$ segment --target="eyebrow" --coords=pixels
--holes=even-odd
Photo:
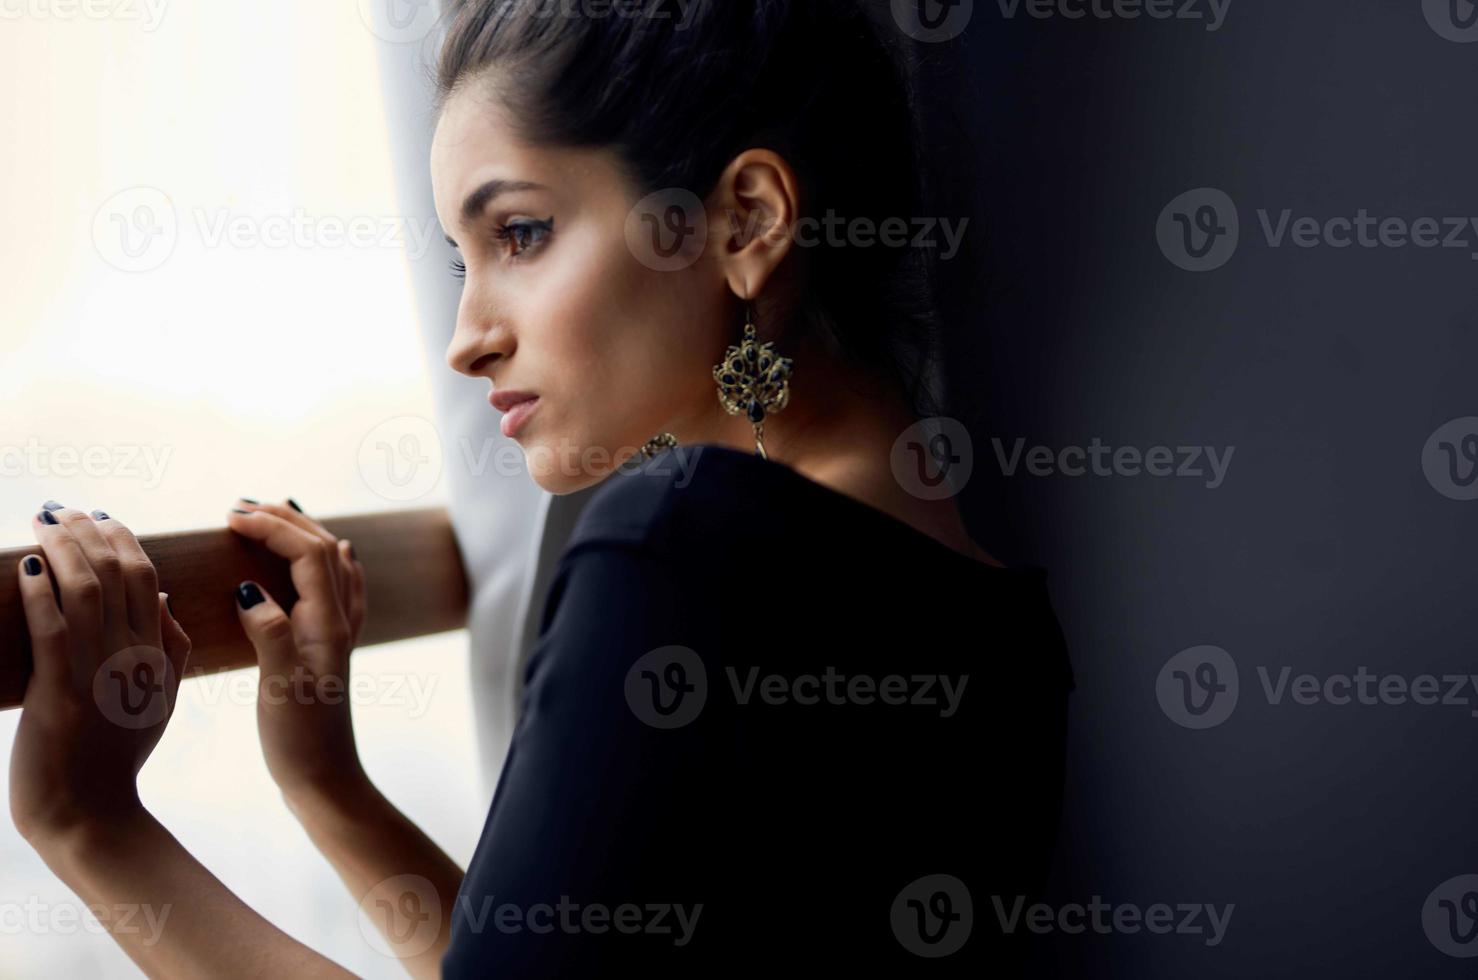
[[[519,191],[536,190],[546,190],[546,186],[533,182],[498,179],[488,181],[470,193],[464,201],[461,210],[461,223],[465,226],[470,224],[479,217],[491,201],[502,195]],[[447,242],[455,247],[456,243],[451,239],[450,235],[445,235]]]

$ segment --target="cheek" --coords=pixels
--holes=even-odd
[[[645,418],[671,404],[675,397],[691,398],[695,387],[711,387],[710,366],[718,360],[707,352],[719,339],[717,306],[700,292],[701,277],[694,272],[663,273],[649,269],[627,254],[622,236],[609,240],[566,242],[565,258],[540,286],[536,310],[531,306],[523,324],[537,339],[541,374],[559,391],[574,415],[566,418],[596,441],[604,441],[632,426],[640,428]]]

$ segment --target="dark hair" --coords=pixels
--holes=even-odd
[[[706,198],[729,162],[747,147],[769,147],[787,159],[801,180],[803,216],[858,220],[911,219],[920,214],[926,192],[915,97],[899,32],[882,31],[861,0],[630,0],[602,4],[603,15],[582,14],[561,0],[463,0],[453,5],[436,78],[438,110],[460,86],[481,81],[487,69],[498,67],[498,92],[522,138],[534,145],[610,148],[642,195],[679,187]],[[933,388],[937,323],[932,249],[874,245],[807,250],[808,275],[796,313],[796,324],[829,334],[843,354],[897,382],[918,418],[940,414]]]

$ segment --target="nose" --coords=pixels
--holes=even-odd
[[[467,310],[465,305],[459,313],[458,323],[446,356],[447,363],[452,370],[470,377],[484,377],[495,363],[510,356],[515,347],[512,331],[504,320],[492,315],[480,315]]]

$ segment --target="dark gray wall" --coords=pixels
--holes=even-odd
[[[935,123],[934,147],[948,157],[970,138],[983,154],[966,186],[957,175],[940,213],[974,194],[973,254],[950,262],[950,397],[974,439],[965,503],[975,537],[1005,560],[1045,564],[1076,667],[1066,811],[1049,904],[1235,903],[1222,942],[1183,932],[1044,933],[1034,940],[1038,975],[1140,978],[1474,976],[1478,948],[1461,930],[1476,928],[1478,876],[1478,676],[1466,681],[1461,704],[1417,704],[1369,682],[1376,704],[1273,701],[1262,678],[1372,674],[1409,687],[1422,675],[1477,675],[1478,483],[1463,488],[1478,453],[1478,420],[1438,429],[1478,412],[1478,42],[1452,22],[1451,0],[1355,0],[1313,3],[1233,0],[1216,31],[1205,20],[1035,17],[1000,0],[977,0],[963,36],[924,46],[934,87],[963,101],[964,120]],[[1095,437],[1110,447],[1209,446],[1232,453],[1224,478],[1138,475],[1005,475],[995,446],[1088,447]],[[1306,247],[1269,241],[1260,211],[1275,228],[1284,209],[1297,218],[1464,219],[1460,248],[1386,244]],[[1224,191],[1241,226],[1236,249],[1225,236],[1207,271],[1190,271],[1174,213],[1196,224],[1205,195],[1170,210],[1163,249],[1156,229],[1167,204],[1198,187]],[[1226,685],[1200,716],[1186,710],[1180,669],[1203,705],[1201,681]],[[1458,937],[1449,936],[1444,901],[1455,903]],[[976,915],[996,915],[989,896],[975,896]],[[1478,16],[1469,0],[1456,0],[1457,17]]]

